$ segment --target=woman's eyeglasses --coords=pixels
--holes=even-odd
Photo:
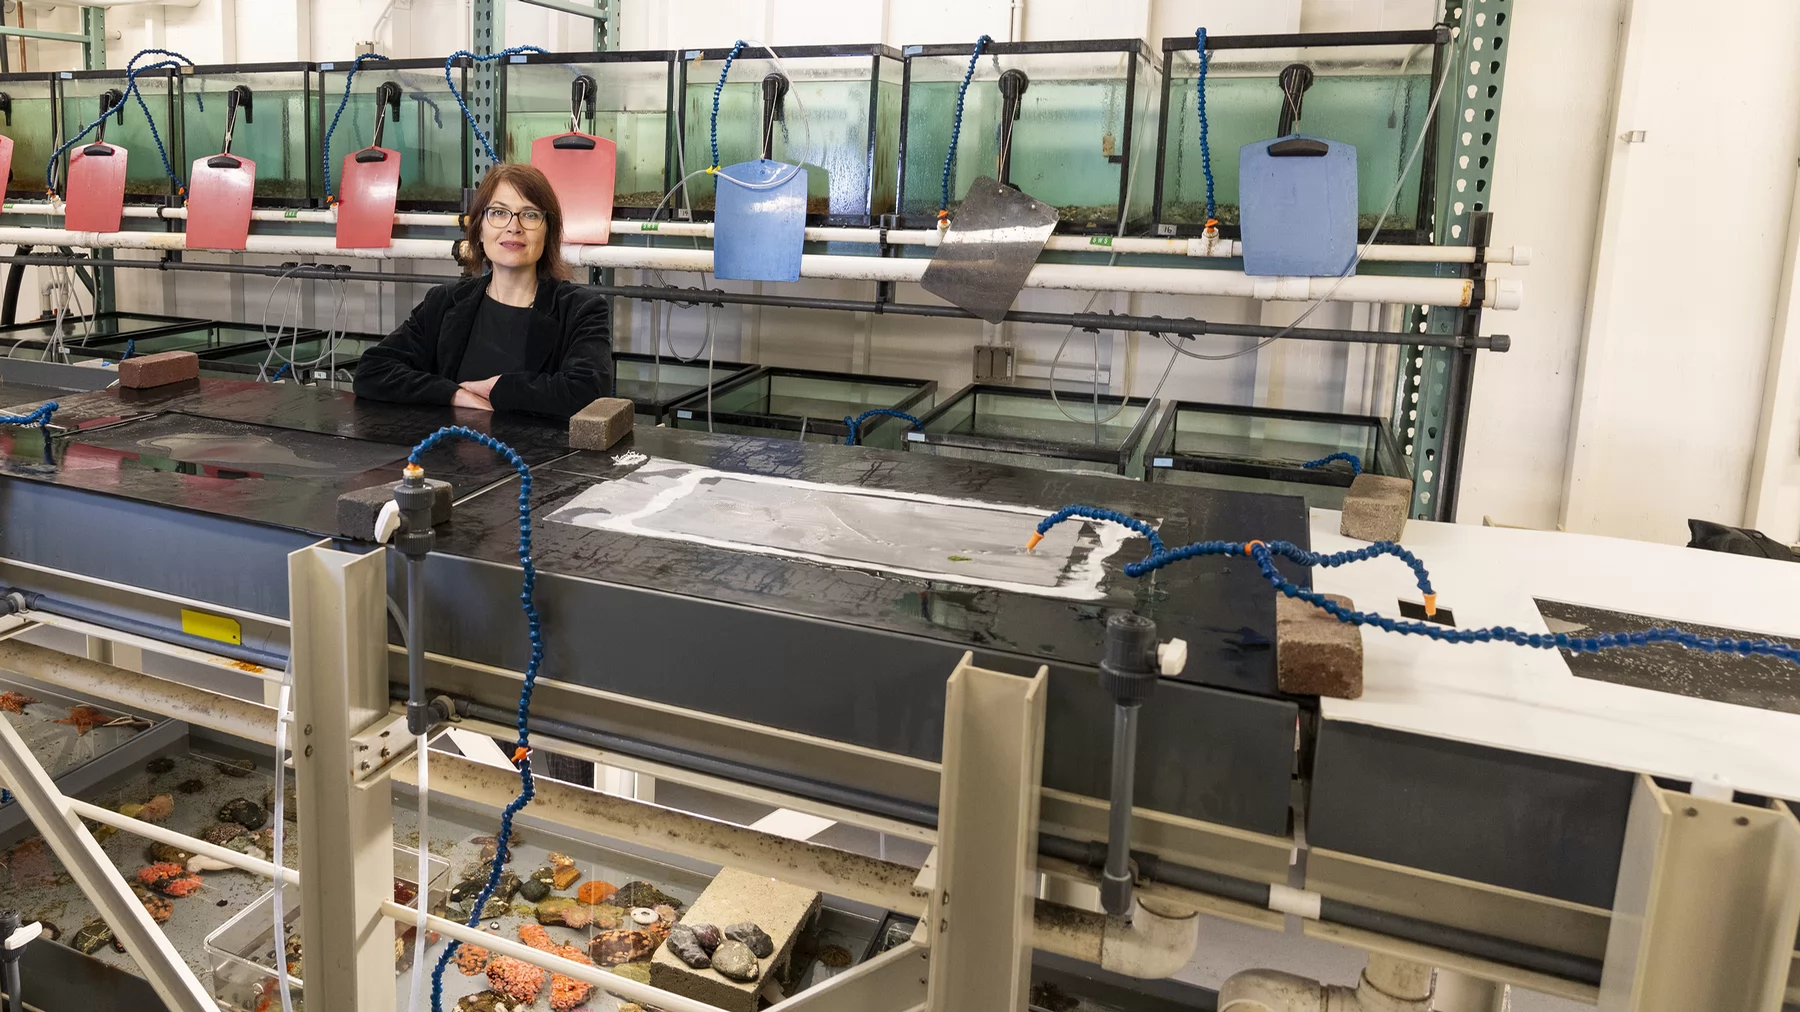
[[[532,207],[521,211],[514,211],[498,206],[489,206],[485,212],[485,219],[488,224],[498,229],[506,229],[516,216],[522,229],[529,231],[539,229],[544,225],[546,218],[543,212]]]

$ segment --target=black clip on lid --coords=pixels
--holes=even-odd
[[[1284,100],[1278,124],[1278,136],[1285,137],[1293,133],[1295,122],[1301,119],[1304,95],[1314,81],[1313,71],[1303,64],[1295,63],[1286,67],[1280,72],[1278,80],[1284,95]]]
[[[95,143],[86,146],[83,150],[83,155],[94,156],[111,156],[114,149],[105,143],[105,132],[110,114],[116,111],[118,120],[122,125],[124,108],[124,93],[118,89],[109,89],[100,96],[100,118],[98,122],[98,135]]]
[[[356,161],[360,163],[385,161],[386,154],[381,148],[387,112],[390,106],[396,121],[400,114],[401,89],[397,83],[390,81],[385,81],[376,89],[376,115],[372,145],[354,155]]]
[[[247,85],[238,85],[228,93],[226,107],[227,116],[221,154],[213,156],[206,161],[209,168],[239,168],[243,164],[240,160],[230,154],[238,109],[243,109],[245,122],[253,124],[253,94]]]
[[[1029,85],[1029,77],[1024,71],[1014,68],[1001,72],[998,83],[1003,99],[1001,113],[999,145],[1000,155],[997,167],[999,181],[1010,185],[1011,142],[1014,122],[1019,118],[1022,108],[1022,97]]]
[[[5,118],[5,125],[10,127],[12,124],[12,101],[10,95],[4,92],[0,92],[0,113],[3,113]]]
[[[571,83],[571,123],[568,133],[558,137],[552,143],[553,148],[561,150],[592,150],[596,145],[592,138],[580,135],[581,114],[583,103],[587,105],[590,123],[593,119],[596,84],[593,78],[587,75],[578,75]]]
[[[771,72],[762,79],[763,103],[761,141],[761,159],[768,160],[772,158],[773,128],[775,122],[785,122],[785,97],[790,89],[789,78],[778,72]]]

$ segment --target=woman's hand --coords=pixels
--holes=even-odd
[[[461,389],[481,398],[484,402],[491,399],[491,391],[499,377],[494,376],[483,380],[464,382],[460,384]]]
[[[468,387],[481,385],[479,384],[464,384],[462,388],[457,390],[453,396],[452,407],[470,408],[478,410],[492,412],[492,406],[485,396],[471,392]],[[487,385],[491,387],[490,380]]]

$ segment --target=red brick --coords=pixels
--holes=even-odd
[[[198,358],[195,353],[175,351],[135,357],[121,361],[118,367],[120,385],[125,388],[144,389],[159,387],[188,380],[197,379],[199,374]]]

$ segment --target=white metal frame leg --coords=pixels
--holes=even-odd
[[[5,717],[0,715],[0,771],[20,805],[66,869],[96,907],[164,1004],[177,1012],[216,1012],[217,1006],[196,976],[169,942],[41,766]]]
[[[302,928],[309,1007],[360,1012],[392,1012],[396,1008],[393,929],[384,916],[382,902],[391,899],[394,870],[391,782],[386,776],[366,774],[379,760],[355,740],[366,728],[390,722],[387,677],[386,559],[381,551],[360,556],[313,546],[289,555],[292,668],[296,687],[294,759],[298,781]]]

